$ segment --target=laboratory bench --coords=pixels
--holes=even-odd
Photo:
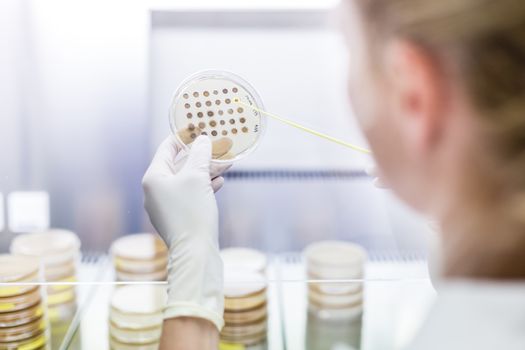
[[[362,280],[363,296],[363,311],[351,319],[340,321],[321,318],[308,311],[307,289],[310,284],[322,284],[323,282],[307,279],[302,255],[295,253],[272,255],[268,257],[267,279],[268,283],[268,331],[267,342],[250,348],[257,349],[282,350],[286,349],[345,350],[357,349],[366,350],[387,350],[401,349],[408,343],[424,320],[425,315],[435,296],[435,292],[428,273],[426,260],[415,257],[406,257],[402,259],[376,256],[365,263],[365,274]],[[114,289],[120,287],[114,285],[114,272],[111,260],[106,254],[83,254],[78,274],[77,299],[77,312],[67,324],[51,330],[53,344],[51,349],[98,350],[110,349],[108,316],[110,299]],[[245,348],[241,347],[224,346],[225,350]],[[351,284],[357,281],[336,281],[341,284]]]

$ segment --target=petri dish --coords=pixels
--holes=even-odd
[[[321,293],[331,295],[341,295],[361,292],[363,289],[363,282],[356,282],[334,283],[329,283],[321,282],[319,283],[309,283],[308,289]],[[310,276],[314,279],[318,279],[318,278]]]
[[[350,242],[340,241],[323,241],[313,243],[307,246],[304,251],[304,256],[308,264],[316,266],[320,269],[326,269],[342,267],[362,266],[366,259],[367,255],[365,250],[359,245]]]
[[[18,326],[4,328],[0,328],[0,342],[4,343],[9,342],[15,342],[22,341],[27,339],[32,338],[40,333],[47,328],[47,323],[45,319],[41,316],[39,318],[29,323]]]
[[[259,251],[254,249],[238,247],[234,247],[221,250],[220,254],[224,265],[224,269],[244,269],[257,272],[264,273],[266,269],[267,263],[267,259],[266,255]]]
[[[158,235],[151,233],[139,233],[122,237],[114,241],[111,247],[111,252],[114,258],[121,261],[120,264],[129,260],[134,261],[140,265],[140,261],[149,260],[154,260],[158,258],[162,258],[167,256],[167,248],[165,244]],[[119,264],[116,263],[117,267]]]
[[[135,260],[116,257],[114,259],[114,264],[116,269],[123,272],[143,274],[141,273],[149,273],[167,269],[168,259],[167,255],[149,260],[139,261]]]
[[[240,325],[225,325],[221,331],[221,336],[232,337],[237,337],[250,336],[262,333],[267,331],[267,319],[263,319],[256,323]]]
[[[115,325],[122,328],[137,329],[157,326],[162,323],[162,313],[166,303],[167,295],[167,291],[166,286],[154,285],[127,285],[116,289],[113,293],[111,300],[110,319]],[[141,303],[136,301],[141,299]]]
[[[340,307],[341,308],[348,307],[352,307],[359,304],[363,303],[363,294],[362,292],[346,294],[334,295],[329,295],[317,292],[313,289],[309,289],[308,294],[308,300],[316,305],[334,308]]]
[[[159,344],[158,342],[154,342],[149,344],[127,344],[119,341],[111,337],[110,338],[110,348],[113,350],[158,350],[159,348]]]
[[[25,324],[29,323],[38,319],[44,314],[42,305],[39,303],[31,307],[18,311],[4,313],[0,313],[0,327],[14,327]]]
[[[234,311],[247,310],[256,308],[265,303],[267,298],[266,291],[267,285],[264,276],[260,273],[243,269],[225,269],[224,274],[224,294],[225,298],[224,303],[225,310]]]
[[[318,318],[322,320],[331,321],[338,321],[351,320],[355,319],[359,317],[363,314],[363,304],[358,304],[352,307],[344,308],[329,308],[315,304],[310,302],[308,305],[308,312]]]
[[[60,265],[46,266],[44,268],[45,277],[47,281],[56,281],[67,280],[75,277],[76,273],[76,265],[74,260],[66,261]]]
[[[61,304],[75,302],[76,298],[76,292],[74,288],[72,288],[53,293],[48,293],[47,295],[46,302],[49,307],[55,306]]]
[[[41,292],[39,288],[37,288],[27,293],[14,296],[0,298],[0,313],[8,312],[12,312],[22,310],[33,306],[41,301]]]
[[[240,344],[247,346],[250,346],[255,345],[261,343],[265,341],[267,337],[267,331],[264,331],[258,334],[242,336],[231,336],[221,335],[220,340],[221,338],[221,343]]]
[[[122,328],[116,325],[112,322],[110,322],[110,336],[116,340],[122,343],[131,344],[148,344],[160,341],[161,331],[161,324],[152,327],[136,329],[134,328]]]
[[[61,264],[79,258],[80,241],[76,234],[68,230],[54,229],[48,231],[22,234],[18,236],[12,241],[10,249],[13,254],[33,256],[40,257],[46,266]]]
[[[211,139],[213,147],[212,158],[214,162],[229,163],[240,159],[253,152],[259,143],[265,129],[265,119],[258,110],[265,110],[261,100],[254,88],[242,78],[235,74],[224,71],[209,70],[199,72],[191,76],[182,83],[175,92],[169,108],[169,117],[171,129],[184,150],[194,141],[196,137],[202,134],[207,135]]]
[[[0,254],[0,283],[23,282],[38,280],[38,276],[40,264],[38,259],[30,257],[12,255],[10,254]],[[10,286],[0,288],[0,296],[21,294],[19,291],[14,289],[10,290],[11,286]]]
[[[19,341],[0,343],[0,350],[15,350],[19,349],[28,350],[47,349],[46,346],[47,345],[49,336],[45,330],[36,335],[32,338]]]
[[[167,269],[165,269],[148,273],[130,273],[122,271],[116,269],[116,277],[117,281],[125,282],[126,281],[134,282],[145,281],[162,281],[166,280],[167,276]]]
[[[48,306],[47,311],[47,315],[50,322],[54,324],[70,320],[73,318],[77,310],[76,298],[59,304]]]
[[[268,313],[266,302],[260,306],[256,308],[248,310],[242,311],[230,311],[226,310],[224,313],[224,320],[227,325],[240,325],[250,323],[254,323],[259,321],[267,317],[267,311]]]

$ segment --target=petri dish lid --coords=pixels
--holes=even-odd
[[[265,128],[265,119],[258,110],[264,109],[261,99],[253,87],[242,78],[235,74],[225,71],[207,70],[192,75],[179,86],[174,95],[169,110],[170,127],[172,131],[183,148],[191,144],[198,135],[204,134],[211,138],[213,149],[213,162],[226,163],[238,160],[248,155],[257,147]]]
[[[165,268],[158,271],[146,273],[132,273],[121,271],[117,268],[115,272],[117,281],[127,282],[150,281],[162,281],[166,280],[167,276],[167,269]]]
[[[19,341],[31,338],[38,334],[42,331],[47,328],[47,323],[45,319],[41,315],[39,318],[31,322],[22,325],[11,327],[4,328],[0,328],[0,342],[6,342]]]
[[[47,349],[46,345],[48,342],[48,334],[45,330],[41,330],[39,334],[32,338],[19,341],[15,341],[6,343],[0,343],[0,350],[10,350],[19,349],[28,350]]]
[[[110,348],[113,350],[158,350],[159,348],[159,342],[155,342],[148,344],[129,344],[121,342],[117,340],[112,337],[110,337]]]
[[[0,282],[3,283],[27,281],[29,279],[33,276],[38,276],[40,264],[38,259],[32,257],[12,255],[10,254],[0,254]]]
[[[161,331],[161,323],[154,327],[143,328],[139,329],[129,328],[124,328],[120,327],[112,322],[110,322],[110,335],[116,340],[123,343],[134,344],[148,344],[160,341]]]
[[[224,269],[246,269],[252,271],[263,273],[266,269],[267,261],[266,255],[259,251],[254,249],[238,247],[233,247],[221,250],[220,254],[224,264]]]
[[[344,241],[321,241],[310,244],[306,247],[303,253],[308,265],[317,265],[320,267],[353,267],[356,265],[362,265],[365,261],[367,257],[366,251],[359,245]]]
[[[0,299],[0,313],[8,312],[12,312],[25,309],[30,307],[38,303],[39,304],[41,300],[41,292],[40,288],[37,288],[27,293],[15,296],[8,297],[4,297]]]
[[[220,339],[222,343],[226,343],[231,344],[235,345],[240,344],[246,346],[252,346],[266,341],[267,336],[267,332],[266,330],[258,334],[243,336],[238,335],[234,336],[230,336],[221,334]]]
[[[308,294],[308,300],[317,305],[329,308],[337,308],[352,307],[363,303],[363,293],[361,292],[344,294],[334,295],[330,295],[321,293],[314,289],[309,289]]]
[[[129,285],[120,287],[115,290],[111,299],[111,307],[124,314],[152,314],[161,312],[165,306],[167,298],[167,291],[166,286],[160,285]]]
[[[113,259],[115,267],[117,270],[130,273],[150,273],[155,272],[161,270],[166,270],[168,262],[168,257],[169,256],[165,255],[160,257],[149,260],[132,260],[123,258],[115,257]]]
[[[0,327],[13,327],[32,322],[33,321],[39,318],[43,315],[43,308],[41,304],[37,304],[33,306],[19,311],[4,313],[0,313]]]
[[[268,313],[266,303],[263,303],[262,305],[256,308],[248,310],[240,311],[233,311],[225,310],[223,315],[226,325],[240,325],[254,323],[261,320],[266,318]]]
[[[111,252],[114,256],[126,259],[135,260],[151,260],[167,254],[167,248],[164,242],[158,235],[151,233],[139,233],[122,237],[114,241],[111,247]]]
[[[81,243],[76,234],[67,230],[58,229],[48,230],[49,231],[23,234],[19,235],[13,240],[10,248],[12,253],[16,254],[40,257],[45,265],[53,265],[60,264],[68,260],[74,259],[78,257],[80,247]]]
[[[221,331],[221,336],[233,337],[240,336],[250,336],[254,335],[259,334],[267,330],[267,320],[264,318],[258,322],[250,324],[238,325],[225,325]]]
[[[239,298],[248,296],[259,293],[266,290],[267,285],[266,280],[262,274],[254,271],[250,271],[243,269],[224,269],[224,294],[226,298]]]

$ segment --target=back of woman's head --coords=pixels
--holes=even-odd
[[[476,123],[479,127],[476,139],[479,143],[477,155],[486,171],[485,175],[498,185],[500,193],[513,203],[512,208],[517,209],[523,221],[525,216],[524,206],[515,203],[525,203],[524,196],[517,196],[516,193],[525,193],[525,1],[521,0],[355,0],[362,13],[372,50],[379,50],[389,38],[404,38],[418,45],[435,57],[437,61],[443,61],[454,66],[469,101],[476,113]]]

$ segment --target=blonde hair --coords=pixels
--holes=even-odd
[[[509,203],[512,203],[512,211],[518,211],[514,217],[525,223],[525,149],[525,2],[521,0],[355,0],[363,13],[367,31],[376,47],[382,42],[377,38],[402,37],[417,43],[439,59],[453,60],[472,105],[479,115],[480,145],[485,169],[488,175],[497,180]]]

